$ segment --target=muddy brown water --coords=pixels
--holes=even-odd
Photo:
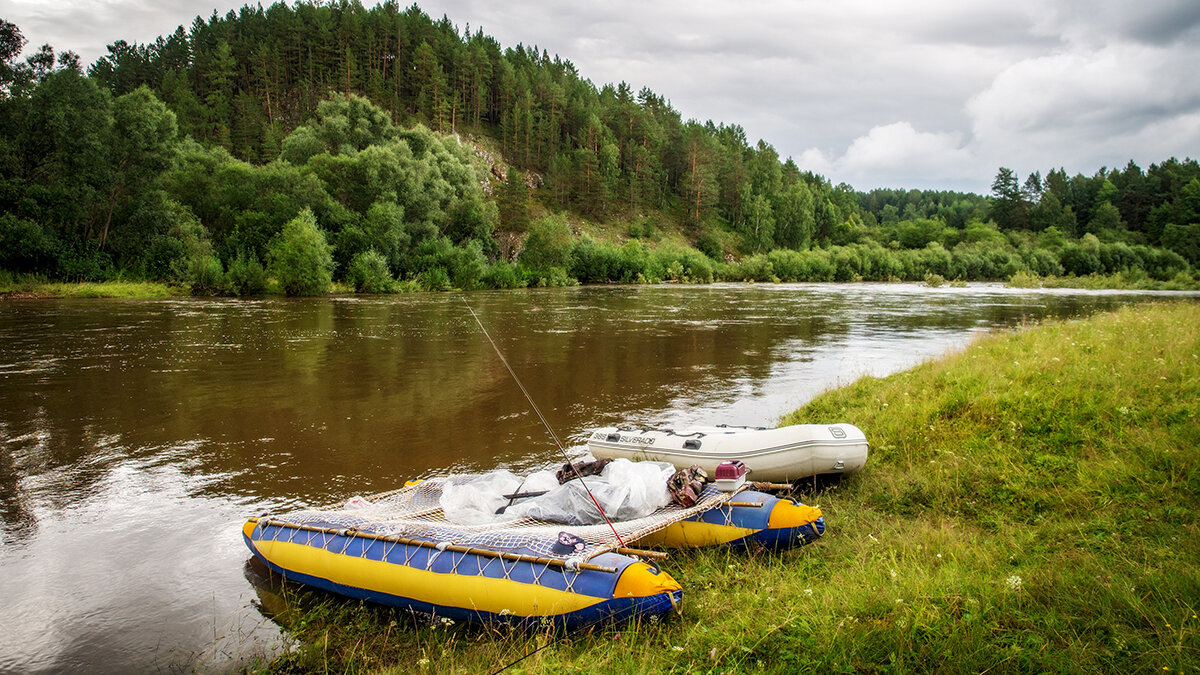
[[[249,516],[389,489],[412,477],[506,466],[519,471],[559,461],[557,450],[463,304],[469,301],[559,436],[580,445],[591,427],[620,423],[770,425],[820,392],[866,374],[885,375],[962,346],[979,332],[1049,317],[1074,317],[1149,298],[1156,294],[1017,290],[987,285],[933,289],[915,285],[721,285],[610,287],[290,300],[0,300],[0,627],[0,672],[120,672],[166,669],[222,670],[281,649],[286,637],[259,609],[244,570],[249,554],[241,541],[240,524]]]

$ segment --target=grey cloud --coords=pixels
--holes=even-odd
[[[1189,41],[1194,45],[1200,30],[1200,4],[1192,0],[1151,0],[1140,2],[1128,2],[1121,0],[1070,0],[1061,3],[1050,12],[1049,30],[1057,32],[1080,43],[1103,42],[1114,40],[1132,41],[1147,45],[1167,46],[1176,43]]]
[[[1200,29],[1200,3],[1192,2],[1181,2],[1172,6],[1162,8],[1158,11],[1148,11],[1136,14],[1125,27],[1125,34],[1134,39],[1147,44],[1164,45],[1186,40],[1194,42]]]
[[[1013,48],[1025,50],[1036,48],[1042,49],[1051,47],[1059,41],[1055,36],[1032,35],[1032,29],[1037,22],[1017,4],[1001,3],[987,5],[982,7],[951,3],[944,13],[931,15],[925,12],[908,26],[908,34],[916,39],[934,44],[946,44],[950,43],[967,44],[975,47],[996,49]]]

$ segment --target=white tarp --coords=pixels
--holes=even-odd
[[[602,524],[603,519],[588,493],[589,489],[610,520],[621,521],[643,517],[670,503],[667,481],[676,470],[669,463],[617,459],[606,466],[600,475],[576,479],[559,486],[553,471],[540,471],[523,478],[505,470],[494,471],[462,484],[445,486],[440,499],[440,504],[448,521],[459,524],[476,524],[507,521],[526,516],[544,521],[575,525]],[[511,500],[505,494],[543,492],[547,494],[535,497]]]

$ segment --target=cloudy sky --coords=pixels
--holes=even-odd
[[[1059,167],[1090,174],[1102,166],[1124,166],[1131,158],[1144,167],[1172,156],[1200,158],[1200,1],[1191,0],[1008,0],[999,3],[968,0],[776,0],[772,1],[652,0],[567,1],[425,0],[418,4],[435,18],[444,14],[461,27],[481,28],[505,45],[532,44],[572,61],[583,75],[597,84],[626,81],[636,90],[645,85],[668,99],[685,117],[742,125],[751,141],[762,138],[803,167],[863,190],[879,187],[956,189],[987,193],[998,166],[1007,166],[1022,174]],[[0,0],[0,17],[19,25],[32,47],[48,42],[58,50],[75,50],[89,64],[115,39],[145,42],[203,15],[244,5],[230,0]]]

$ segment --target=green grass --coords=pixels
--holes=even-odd
[[[189,295],[189,290],[181,286],[157,282],[114,281],[100,282],[49,282],[32,279],[6,280],[0,286],[0,296],[28,298],[160,298]]]
[[[1171,279],[1164,281],[1153,279],[1140,269],[1128,272],[1105,275],[1095,274],[1079,277],[1073,275],[1042,277],[1026,271],[1021,271],[1013,275],[1008,281],[1009,287],[1024,288],[1076,288],[1092,290],[1200,290],[1200,277],[1195,276],[1196,271],[1180,273]]]
[[[329,599],[311,608],[285,610],[280,620],[303,644],[269,668],[296,671],[473,672],[493,670],[539,646],[550,645],[509,672],[1196,672],[1200,667],[1200,463],[1200,304],[1179,303],[1129,307],[1089,319],[1034,326],[988,336],[956,354],[886,378],[866,378],[824,395],[785,418],[784,423],[849,421],[863,428],[873,447],[865,470],[804,500],[821,504],[828,523],[827,534],[814,545],[780,554],[713,550],[674,554],[664,565],[685,587],[684,615],[659,623],[601,629],[571,636],[415,624],[398,612]]]

